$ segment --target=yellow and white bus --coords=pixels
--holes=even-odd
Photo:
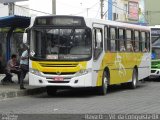
[[[29,84],[35,86],[46,86],[48,95],[52,95],[56,93],[57,89],[65,87],[77,88],[84,87],[97,87],[100,95],[105,95],[107,91],[108,85],[111,85],[124,83],[128,83],[131,88],[136,88],[138,81],[147,77],[150,75],[151,54],[150,53],[150,30],[148,27],[119,22],[86,18],[81,17],[77,16],[39,16],[33,20],[29,30],[28,34],[30,41],[30,53],[29,68],[30,68],[29,75]]]

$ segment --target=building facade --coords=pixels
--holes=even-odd
[[[107,16],[109,20],[113,20],[117,21],[128,22],[139,24],[141,23],[142,24],[146,23],[145,14],[144,12],[145,8],[144,0],[108,0],[108,16]]]
[[[159,6],[160,4],[160,0],[145,0],[145,9],[146,7],[145,11],[146,15],[145,13],[146,17],[147,20],[149,25],[151,26],[156,25],[160,25],[160,6]]]

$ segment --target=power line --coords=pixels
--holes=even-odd
[[[101,2],[98,2],[96,3],[90,7],[85,9],[85,10],[82,11],[78,13],[74,14],[71,15],[76,15],[86,12],[86,9],[88,9],[88,10],[93,8],[99,3]]]
[[[82,13],[86,12],[86,10],[84,10],[80,12],[75,14],[69,14],[72,15],[78,15]]]
[[[60,4],[62,5],[62,4],[70,8],[73,7],[71,8],[81,9],[81,6],[75,6],[65,3],[59,1]]]
[[[103,15],[103,16],[107,14],[108,13],[108,9]]]
[[[97,4],[101,2],[98,2],[96,3],[89,8],[90,9],[91,9],[97,5]]]
[[[97,17],[100,10],[100,6],[95,17],[96,18]]]
[[[23,6],[17,5],[15,5],[15,6],[26,9],[37,12],[45,14],[52,15],[52,14],[41,11],[29,8]]]

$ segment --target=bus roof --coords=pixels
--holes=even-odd
[[[106,24],[110,26],[113,26],[123,28],[125,27],[126,28],[136,29],[145,30],[149,31],[150,29],[151,28],[147,26],[135,25],[137,24],[126,23],[114,21],[108,20],[97,19],[89,18],[85,18],[85,21],[90,21],[92,23],[102,24]]]
[[[147,31],[150,31],[150,27],[146,26],[136,25],[137,24],[126,23],[114,21],[108,20],[99,19],[91,18],[87,18],[80,16],[65,15],[55,15],[51,16],[38,16],[35,18],[46,18],[57,17],[55,16],[60,17],[71,17],[80,18],[80,19],[84,18],[85,21],[87,26],[91,27],[93,24],[93,23],[98,24],[104,24],[109,26],[113,26],[123,28],[135,29]]]
[[[156,29],[160,28],[160,25],[156,25],[154,26],[148,26],[151,28],[158,28]]]

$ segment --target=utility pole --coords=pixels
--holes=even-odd
[[[100,0],[101,13],[101,19],[103,19],[103,15],[104,17],[103,12],[104,0]]]
[[[89,8],[87,8],[87,18],[88,16],[88,12]]]
[[[9,15],[14,15],[15,9],[14,11],[15,4],[13,3],[23,1],[29,1],[27,0],[0,0],[0,3],[3,3],[4,5],[8,5],[8,15],[11,16]]]
[[[56,0],[52,0],[52,14],[55,15],[56,15]]]
[[[14,3],[8,3],[8,13],[9,17],[10,15],[14,15]]]

